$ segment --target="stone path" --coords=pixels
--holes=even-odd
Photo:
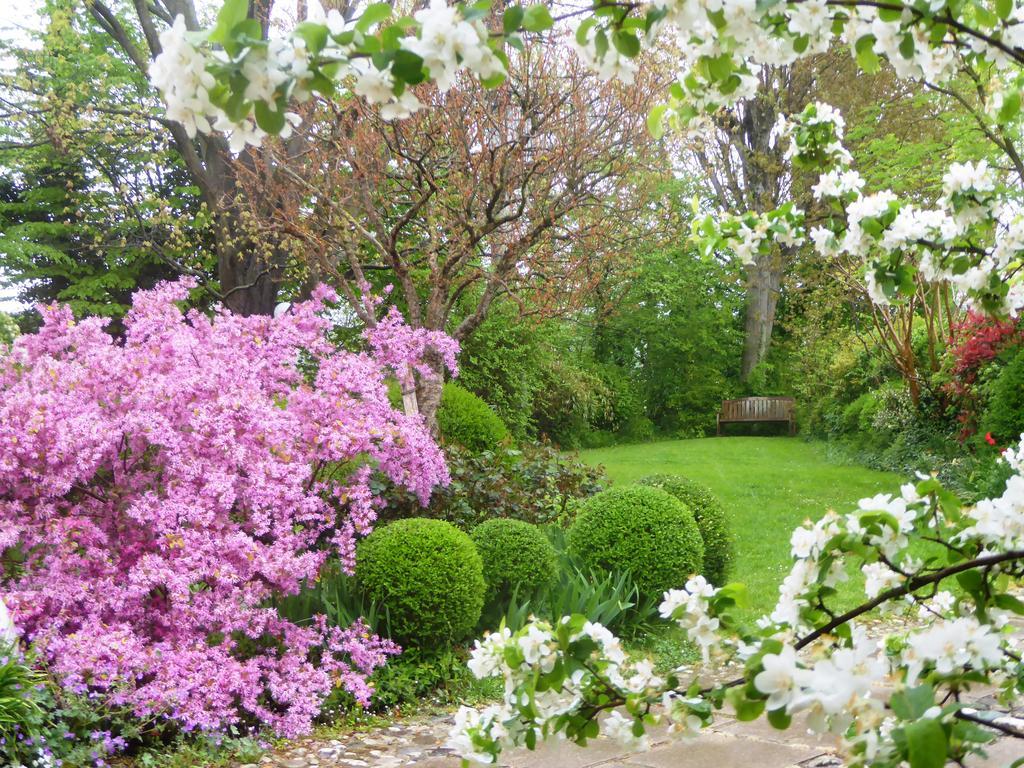
[[[836,739],[812,734],[797,721],[786,731],[775,730],[763,719],[750,723],[740,722],[719,712],[713,724],[694,740],[669,739],[663,729],[650,737],[651,748],[645,752],[630,752],[616,742],[599,738],[584,749],[559,739],[546,742],[535,751],[521,749],[504,754],[502,764],[508,768],[841,768],[843,762],[835,755]],[[237,768],[458,768],[462,762],[444,746],[453,718],[448,714],[412,718],[363,732],[354,732],[332,740],[302,739],[290,742],[287,746],[263,757],[259,764],[243,764]],[[988,758],[968,761],[967,768],[1006,768],[1024,756],[1024,740],[1005,737],[990,744]],[[871,634],[906,628],[916,622],[911,618],[890,616],[863,622]],[[998,709],[994,699],[980,691],[974,699],[979,710]],[[705,684],[735,676],[735,670],[721,668],[709,674]],[[1024,708],[1012,712],[1016,717],[1024,717]]]
[[[675,740],[656,733],[651,739],[651,748],[645,752],[630,752],[614,741],[600,739],[583,748],[558,740],[545,743],[535,751],[516,750],[506,754],[502,763],[510,768],[841,768],[842,762],[835,754],[835,739],[810,734],[797,723],[788,731],[776,731],[763,719],[750,724],[720,714],[714,724],[695,739],[686,741]],[[406,765],[421,768],[459,768],[461,762],[443,745],[452,721],[451,715],[411,719],[363,733],[353,733],[334,740],[300,740],[290,743],[287,749],[263,757],[260,764],[243,765],[239,768],[399,768]],[[968,768],[1007,768],[1016,760],[1024,757],[1024,740],[1003,738],[990,745],[988,758],[969,761]]]

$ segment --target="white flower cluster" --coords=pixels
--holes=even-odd
[[[995,174],[985,161],[952,164],[943,179],[943,195],[936,208],[922,208],[900,199],[889,189],[865,195],[863,178],[849,167],[850,157],[841,144],[843,126],[841,118],[829,106],[816,103],[792,119],[780,118],[775,133],[778,138],[790,140],[785,156],[805,167],[824,167],[813,189],[814,198],[831,206],[832,217],[826,226],[817,226],[808,233],[817,252],[826,258],[846,254],[866,261],[865,286],[874,304],[889,305],[898,267],[916,258],[915,269],[926,282],[947,282],[972,299],[986,295],[996,275],[1012,272],[1024,256],[1024,219],[1017,206],[1004,201]],[[1013,315],[1024,305],[1024,287],[1019,278],[1009,284],[1003,307]],[[740,249],[763,248],[771,230],[766,230],[765,237],[755,241],[746,234]],[[971,257],[966,268],[958,257],[966,252]],[[988,240],[989,247],[979,247]]]
[[[160,36],[162,51],[151,66],[150,77],[165,99],[168,117],[183,124],[190,137],[215,130],[229,133],[232,152],[238,152],[247,145],[259,145],[267,134],[256,123],[251,111],[238,119],[230,119],[225,110],[211,102],[210,94],[218,82],[211,70],[213,64],[236,71],[246,84],[242,95],[247,103],[264,105],[273,113],[291,98],[301,102],[309,97],[314,75],[326,76],[324,68],[316,72],[304,38],[296,34],[287,39],[271,38],[262,44],[245,46],[233,59],[222,51],[209,55],[194,43],[181,15]],[[433,0],[429,6],[415,13],[416,33],[400,39],[400,47],[420,57],[441,92],[451,89],[459,71],[467,68],[483,81],[505,73],[505,66],[488,43],[488,31],[480,20],[466,21],[458,9],[441,0]],[[412,92],[398,86],[391,64],[382,70],[363,58],[354,58],[355,45],[366,36],[345,21],[336,9],[325,14],[316,0],[310,4],[310,22],[325,25],[328,39],[318,58],[331,62],[330,77],[340,83],[352,77],[354,93],[381,107],[384,119],[406,118],[423,106]],[[287,138],[299,121],[298,115],[289,112],[278,135]],[[338,39],[347,32],[354,42],[339,44]]]
[[[958,223],[967,225],[980,222],[991,215],[996,199],[996,179],[986,160],[976,163],[952,163],[943,178],[943,202],[953,210]]]
[[[233,122],[222,108],[212,103],[209,92],[218,83],[208,69],[209,63],[203,53],[190,40],[183,16],[179,15],[171,26],[160,34],[162,50],[150,67],[150,78],[163,95],[167,106],[167,117],[182,124],[191,139],[198,133],[223,132],[228,134],[231,151],[237,153],[247,145],[259,145],[266,136],[251,117]],[[243,96],[248,100],[263,101],[272,112],[278,109],[278,89],[285,83],[309,77],[308,54],[301,37],[291,41],[271,40],[264,49],[249,49],[241,63],[241,73],[248,82]],[[286,112],[281,136],[286,139],[300,122],[298,114]]]
[[[811,598],[821,587],[832,588],[849,579],[844,566],[843,549],[852,540],[860,541],[876,549],[890,563],[899,564],[902,572],[915,570],[918,564],[907,555],[908,535],[914,528],[923,508],[923,501],[918,498],[913,484],[906,484],[899,497],[883,494],[860,500],[858,511],[843,516],[830,511],[817,521],[795,529],[791,538],[791,553],[795,562],[779,588],[779,598],[771,614],[760,621],[762,626],[781,625],[796,629],[804,628],[803,611],[811,605]],[[868,598],[873,598],[889,587],[897,586],[904,577],[881,562],[866,564],[862,569],[866,577],[865,589]],[[880,513],[886,517],[881,520],[877,519]]]
[[[691,578],[683,589],[673,589],[665,593],[663,602],[659,605],[659,613],[663,618],[675,620],[678,625],[687,632],[687,636],[700,648],[704,662],[710,661],[712,652],[720,647],[719,629],[720,625],[719,619],[711,616],[708,610],[708,601],[719,591],[702,576],[698,575]]]
[[[207,59],[201,51],[188,41],[184,16],[178,15],[171,26],[160,34],[159,39],[162,50],[150,67],[149,76],[152,82],[162,93],[167,106],[166,114],[168,118],[182,124],[190,138],[194,138],[198,132],[207,133],[211,130],[211,116],[216,117],[221,111],[210,102],[210,90],[216,86],[216,79],[207,69]]]
[[[855,196],[859,195],[865,183],[860,174],[853,170],[845,169],[836,169],[825,173],[820,176],[817,184],[813,186],[812,191],[815,199],[832,198],[843,198],[852,193]]]
[[[874,695],[873,686],[888,676],[889,665],[878,643],[869,639],[863,631],[853,626],[851,645],[839,648],[808,665],[801,663],[793,646],[787,644],[777,653],[764,654],[761,670],[753,679],[754,687],[768,697],[765,706],[768,711],[782,710],[791,715],[805,711],[809,728],[819,733],[843,734],[855,720],[865,724],[880,720],[884,706],[882,701]]]
[[[987,625],[981,625],[975,617],[962,617],[951,620],[940,621],[922,630],[911,633],[902,654],[902,661],[906,671],[906,684],[915,685],[926,664],[941,676],[949,675],[956,671],[968,668],[979,671],[1000,666],[1004,659],[1001,638]]]
[[[999,497],[979,501],[976,505],[965,512],[974,523],[962,531],[959,537],[960,541],[977,540],[983,543],[987,550],[995,552],[1020,551],[1024,550],[1024,468],[1022,460],[1024,456],[1024,435],[1022,435],[1020,446],[1015,450],[1005,451],[1004,458],[1016,472],[1009,479],[1003,492]]]
[[[529,689],[537,674],[547,674],[566,661],[567,650],[585,640],[592,644],[591,656],[604,684],[612,686],[624,696],[646,696],[655,691],[659,697],[666,681],[655,674],[653,664],[647,659],[629,661],[619,640],[602,624],[584,620],[568,639],[568,648],[561,644],[554,628],[546,622],[534,620],[516,634],[506,629],[488,635],[475,643],[468,665],[475,676],[481,678],[500,676],[504,679],[504,701],[479,713],[464,707],[460,712],[449,744],[467,759],[485,763],[494,762],[495,747],[523,744],[527,730],[519,716],[524,710],[529,711],[533,726],[542,729],[557,718],[579,706],[596,682],[594,671],[579,666],[556,686],[539,693]],[[613,713],[606,722],[607,730],[633,748],[643,747],[643,740],[633,734],[632,719],[625,727],[620,714]],[[573,619],[565,616],[561,623],[568,626]]]
[[[422,58],[432,78],[442,92],[447,92],[454,84],[456,74],[465,67],[483,80],[505,73],[504,65],[488,44],[488,32],[481,21],[469,22],[462,18],[457,8],[449,5],[443,0],[431,0],[429,7],[416,12],[414,16],[420,27],[418,36],[407,36],[401,40],[402,48],[416,54]]]

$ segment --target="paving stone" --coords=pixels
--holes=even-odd
[[[522,749],[515,750],[504,757],[504,761],[513,768],[583,768],[629,755],[628,751],[618,742],[607,739],[597,739],[588,743],[587,747],[580,747],[569,741],[558,739],[553,739],[538,745],[537,749],[533,751]]]
[[[800,763],[801,768],[842,768],[843,764],[843,760],[836,755],[821,755]]]
[[[772,727],[765,717],[752,722],[743,722],[735,721],[713,724],[712,730],[737,736],[749,737],[762,741],[815,748],[821,751],[834,751],[838,748],[839,740],[836,736],[811,733],[807,727],[805,718],[796,718],[789,729],[781,731]]]
[[[710,732],[692,740],[673,743],[628,757],[621,761],[630,768],[640,767],[645,768],[737,768],[754,765],[758,768],[789,768],[821,754],[821,750],[804,746],[794,746],[725,734]]]
[[[985,750],[989,756],[985,758],[974,756],[969,758],[964,762],[968,768],[1008,768],[1014,761],[1024,758],[1024,740],[1008,737],[1004,737],[988,745]]]

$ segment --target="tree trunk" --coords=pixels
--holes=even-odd
[[[424,361],[434,373],[432,377],[418,376],[416,391],[416,404],[430,432],[436,439],[439,435],[437,414],[441,399],[442,390],[444,382],[444,371],[443,364],[436,354],[428,352]]]
[[[747,282],[745,316],[744,344],[741,362],[741,380],[746,382],[757,365],[764,361],[767,356],[770,347],[782,277],[781,259],[770,257],[747,267]]]
[[[260,254],[261,247],[241,232],[234,215],[230,211],[220,215],[216,230],[217,273],[224,305],[234,313],[245,316],[256,315],[271,315],[276,307],[281,260],[275,248],[268,258]]]
[[[252,149],[248,149],[235,158],[222,137],[204,137],[206,161],[204,199],[215,215],[215,245],[217,256],[217,276],[223,303],[232,312],[244,316],[273,314],[277,301],[278,287],[286,260],[272,243],[256,241],[247,227],[242,209],[244,205],[238,179],[242,167],[252,175],[256,167]],[[258,208],[268,208],[270,203],[265,201]]]

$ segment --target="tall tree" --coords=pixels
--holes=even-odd
[[[10,65],[0,79],[0,250],[4,257],[2,280],[17,287],[22,302],[63,300],[79,314],[99,314],[116,318],[126,311],[130,292],[183,272],[209,276],[202,248],[205,243],[204,212],[183,167],[158,134],[141,122],[142,111],[134,103],[151,92],[145,78],[107,51],[110,39],[97,31],[78,28],[72,9],[65,2],[50,2],[43,8],[44,24],[33,41],[12,41],[2,47]]]
[[[762,68],[756,93],[749,99],[715,114],[704,132],[691,143],[689,152],[710,183],[715,204],[724,210],[764,212],[776,209],[789,197],[792,190],[792,174],[783,158],[783,148],[772,141],[772,131],[780,114],[789,114],[802,108],[811,93],[813,78],[811,68],[801,65]],[[779,246],[766,255],[758,255],[753,263],[746,265],[746,290],[744,314],[744,340],[740,367],[741,377],[745,382],[758,364],[765,360],[770,348],[778,302],[787,268],[796,253],[792,246]]]
[[[154,109],[150,117],[167,131],[175,148],[212,217],[220,296],[227,307],[243,315],[271,313],[276,304],[279,284],[283,277],[287,256],[278,243],[264,241],[255,235],[253,225],[244,213],[253,200],[243,204],[239,197],[238,177],[241,168],[253,168],[262,150],[250,146],[235,155],[228,138],[220,134],[200,134],[190,137],[187,127]],[[86,5],[93,20],[111,39],[120,53],[145,77],[152,59],[161,52],[160,32],[180,14],[189,30],[201,29],[195,0],[158,0],[128,3],[121,0],[86,0]],[[251,0],[248,17],[258,20],[264,37],[268,33],[274,0]],[[261,215],[269,215],[271,211],[261,210]]]
[[[525,310],[550,314],[565,310],[603,274],[600,264],[616,257],[616,237],[645,198],[636,176],[637,164],[652,146],[645,124],[647,92],[642,84],[629,89],[601,82],[561,52],[529,47],[512,61],[508,82],[490,91],[468,78],[446,93],[425,87],[419,96],[429,107],[406,120],[390,122],[359,99],[306,118],[317,138],[303,155],[303,167],[281,174],[288,147],[277,147],[284,157],[265,156],[268,171],[292,185],[279,189],[279,213],[271,236],[300,242],[313,274],[330,275],[365,323],[374,323],[361,295],[374,276],[397,285],[399,301],[413,327],[446,331],[462,342],[474,332],[499,297],[516,302]],[[440,396],[440,380],[421,377],[416,392],[419,409],[432,421]],[[439,372],[440,360],[428,360]]]

